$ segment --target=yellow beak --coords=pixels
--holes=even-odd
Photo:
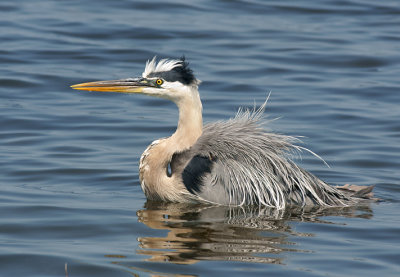
[[[72,85],[71,88],[79,90],[108,92],[131,93],[141,93],[145,87],[150,87],[153,85],[145,79],[139,78],[133,79],[126,79],[118,80],[100,81],[90,82]]]

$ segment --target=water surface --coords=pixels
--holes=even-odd
[[[105,1],[33,1],[21,0],[0,3],[0,178],[0,276],[65,276],[65,263],[69,276],[263,276],[398,276],[400,255],[400,222],[398,214],[400,207],[400,108],[400,4],[396,1],[221,1]],[[304,145],[325,158],[330,168],[306,153],[296,162],[333,185],[349,183],[375,186],[375,195],[384,201],[340,209],[289,209],[285,211],[252,208],[233,209],[147,202],[140,188],[138,177],[138,159],[150,141],[170,135],[176,128],[177,110],[173,103],[144,96],[71,91],[69,85],[85,81],[133,77],[141,74],[146,60],[154,56],[175,58],[185,54],[197,76],[203,82],[200,88],[206,122],[230,118],[240,106],[251,107],[264,101],[268,93],[272,92],[266,114],[272,120],[267,127],[281,133],[303,136]]]

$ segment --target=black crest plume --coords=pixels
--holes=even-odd
[[[184,56],[182,56],[179,60],[179,65],[175,67],[171,70],[170,71],[154,72],[150,74],[149,73],[149,77],[158,77],[164,79],[165,81],[172,82],[178,81],[186,85],[192,84],[196,79],[194,75],[192,70],[189,68],[189,64],[186,60]]]

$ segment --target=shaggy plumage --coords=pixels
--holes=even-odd
[[[371,198],[372,187],[350,186],[332,187],[298,166],[290,158],[290,154],[304,150],[312,152],[296,144],[300,141],[294,137],[267,132],[261,128],[261,121],[267,101],[257,110],[239,111],[234,119],[207,124],[203,128],[202,113],[202,106],[198,90],[199,83],[185,59],[173,60],[162,59],[158,63],[153,59],[147,63],[141,78],[132,78],[121,80],[102,81],[85,83],[71,86],[76,89],[85,90],[110,91],[126,93],[140,93],[173,101],[179,107],[179,120],[177,129],[172,136],[154,141],[144,152],[140,159],[139,174],[142,188],[148,199],[178,202],[202,202],[233,206],[254,205],[267,206],[282,209],[289,205],[310,206],[350,206],[363,198]]]
[[[202,162],[203,168],[197,168],[203,174],[200,180],[198,176],[189,180],[193,183],[185,183],[189,191],[197,196],[200,201],[208,202],[226,205],[243,205],[256,204],[279,208],[283,208],[287,205],[302,205],[344,206],[354,203],[355,199],[330,186],[313,175],[296,165],[289,157],[291,152],[298,152],[306,149],[294,144],[300,141],[295,137],[265,132],[260,125],[262,116],[267,101],[256,111],[239,111],[235,118],[205,125],[202,134],[194,145],[189,149],[173,156],[171,163],[172,172],[185,172],[194,157],[202,157],[208,159],[209,163]],[[191,174],[198,175],[198,173],[192,171]]]

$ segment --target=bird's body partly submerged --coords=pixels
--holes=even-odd
[[[225,205],[260,205],[274,207],[281,209],[289,205],[349,206],[355,203],[362,198],[370,198],[372,187],[332,187],[298,166],[289,158],[289,154],[304,149],[294,144],[299,140],[293,137],[267,132],[262,129],[260,123],[266,102],[256,111],[240,111],[233,119],[208,124],[203,127],[202,114],[202,106],[198,91],[199,82],[195,77],[184,60],[162,60],[157,63],[155,59],[148,61],[141,78],[85,83],[71,86],[76,89],[96,91],[110,91],[128,93],[140,93],[168,99],[176,103],[179,109],[179,120],[177,129],[172,136],[154,141],[141,156],[139,169],[142,188],[148,199],[178,202],[202,202]]]

